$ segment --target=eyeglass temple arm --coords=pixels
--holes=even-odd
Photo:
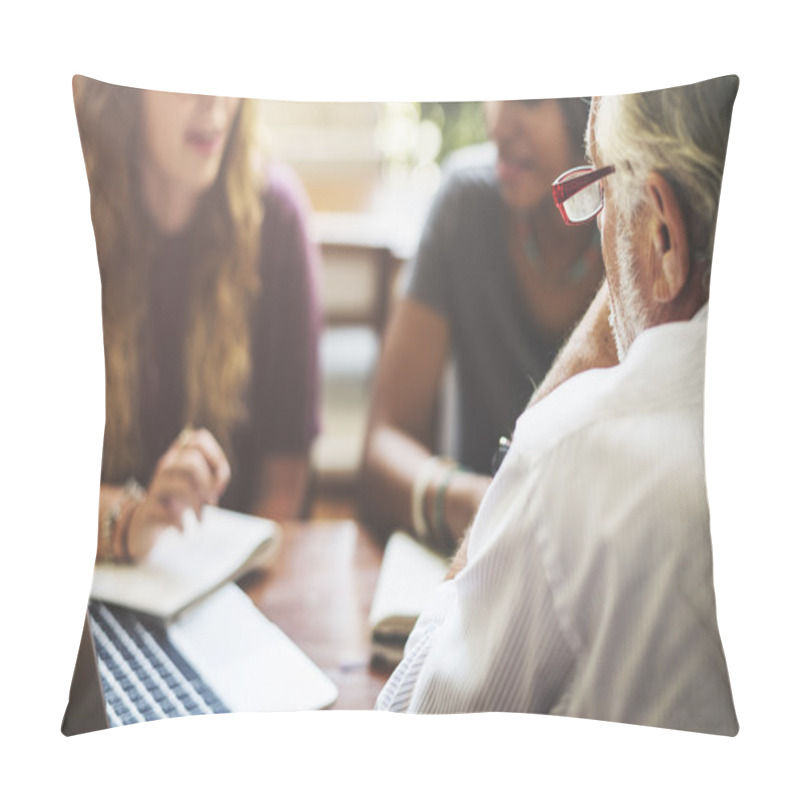
[[[567,179],[560,183],[554,183],[553,188],[554,197],[557,203],[561,204],[590,185],[612,173],[615,171],[615,167],[612,165]]]

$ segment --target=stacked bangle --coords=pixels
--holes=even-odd
[[[121,492],[104,517],[101,526],[99,555],[101,560],[106,561],[127,563],[131,561],[128,540],[131,519],[136,508],[145,495],[145,490],[135,479],[131,478],[124,485]],[[115,541],[119,533],[119,542],[120,556],[115,551]]]
[[[424,463],[415,476],[412,489],[411,508],[412,525],[417,536],[424,541],[430,538],[431,533],[424,510],[425,496],[440,461],[439,456],[431,456]]]
[[[447,489],[455,474],[461,469],[457,463],[451,462],[448,465],[446,470],[438,480],[434,497],[433,529],[437,544],[441,547],[448,547],[451,543],[451,535],[447,523],[445,513],[445,497]]]
[[[111,507],[103,517],[100,528],[100,544],[98,552],[99,559],[102,561],[114,561],[113,544],[113,536],[121,505],[120,501],[116,500]]]
[[[419,539],[433,546],[443,548],[450,545],[450,536],[445,517],[445,494],[455,472],[460,469],[459,465],[451,459],[433,455],[422,466],[415,476],[412,492],[411,512],[413,527]],[[433,523],[429,525],[425,510],[425,501],[427,493],[433,484],[434,488]]]

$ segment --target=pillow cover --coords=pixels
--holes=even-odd
[[[486,114],[495,146],[455,151],[447,162],[410,267],[406,296],[448,325],[456,370],[457,420],[453,455],[466,471],[485,475],[499,436],[513,433],[511,447],[478,508],[457,573],[422,612],[396,671],[362,670],[381,709],[426,712],[527,711],[734,735],[738,729],[715,611],[703,449],[703,380],[709,275],[726,144],[738,79],[728,77],[684,87],[596,100],[525,100],[490,104]],[[76,106],[89,179],[103,291],[107,400],[98,551],[114,561],[136,556],[136,534],[158,488],[197,467],[213,498],[239,511],[254,512],[261,461],[277,453],[306,455],[317,431],[315,247],[310,246],[296,179],[275,166],[253,173],[253,102],[145,92],[76,78]],[[446,526],[443,503],[462,475],[450,468],[428,482],[431,507],[414,527],[434,543]],[[229,490],[214,483],[218,443],[235,476]],[[185,458],[186,432],[213,438],[187,444],[200,465],[165,468],[164,460]],[[270,617],[269,583],[280,576],[269,575],[250,591]],[[439,173],[421,156],[414,168],[415,180]],[[144,640],[163,633],[133,618]],[[358,547],[376,557],[375,543],[360,535]],[[94,642],[103,651],[108,645],[97,621]],[[286,560],[301,540],[289,536],[284,543]],[[579,322],[551,371],[554,356],[579,318]],[[370,482],[372,503],[386,504]],[[526,410],[531,383],[540,387]],[[386,350],[380,370],[392,370]],[[346,673],[340,662],[322,667]],[[326,560],[332,573],[342,562]]]

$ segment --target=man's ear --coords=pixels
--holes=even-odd
[[[646,191],[652,214],[651,240],[651,289],[653,301],[664,304],[669,303],[678,296],[689,278],[690,264],[687,227],[683,212],[671,185],[664,176],[657,172],[651,172],[646,178]]]

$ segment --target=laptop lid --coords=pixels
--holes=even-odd
[[[62,722],[61,731],[65,736],[69,736],[109,728],[95,650],[89,626],[88,613],[84,617],[84,624],[70,690],[68,705]]]
[[[338,695],[337,687],[282,631],[262,614],[236,584],[227,584],[198,605],[188,610],[163,628],[163,632],[176,652],[230,711],[280,711],[321,709],[332,705]],[[90,621],[87,614],[62,732],[69,735],[110,727]],[[125,717],[119,717],[119,708],[115,705],[115,724],[125,724]],[[104,662],[106,673],[115,668]],[[113,704],[118,701],[113,696],[108,700]],[[161,716],[175,716],[170,711]]]
[[[285,711],[322,709],[333,704],[338,696],[338,688],[285,633],[262,613],[236,584],[229,583],[195,607],[188,610],[166,626],[168,636],[175,646],[197,670],[232,711]]]

